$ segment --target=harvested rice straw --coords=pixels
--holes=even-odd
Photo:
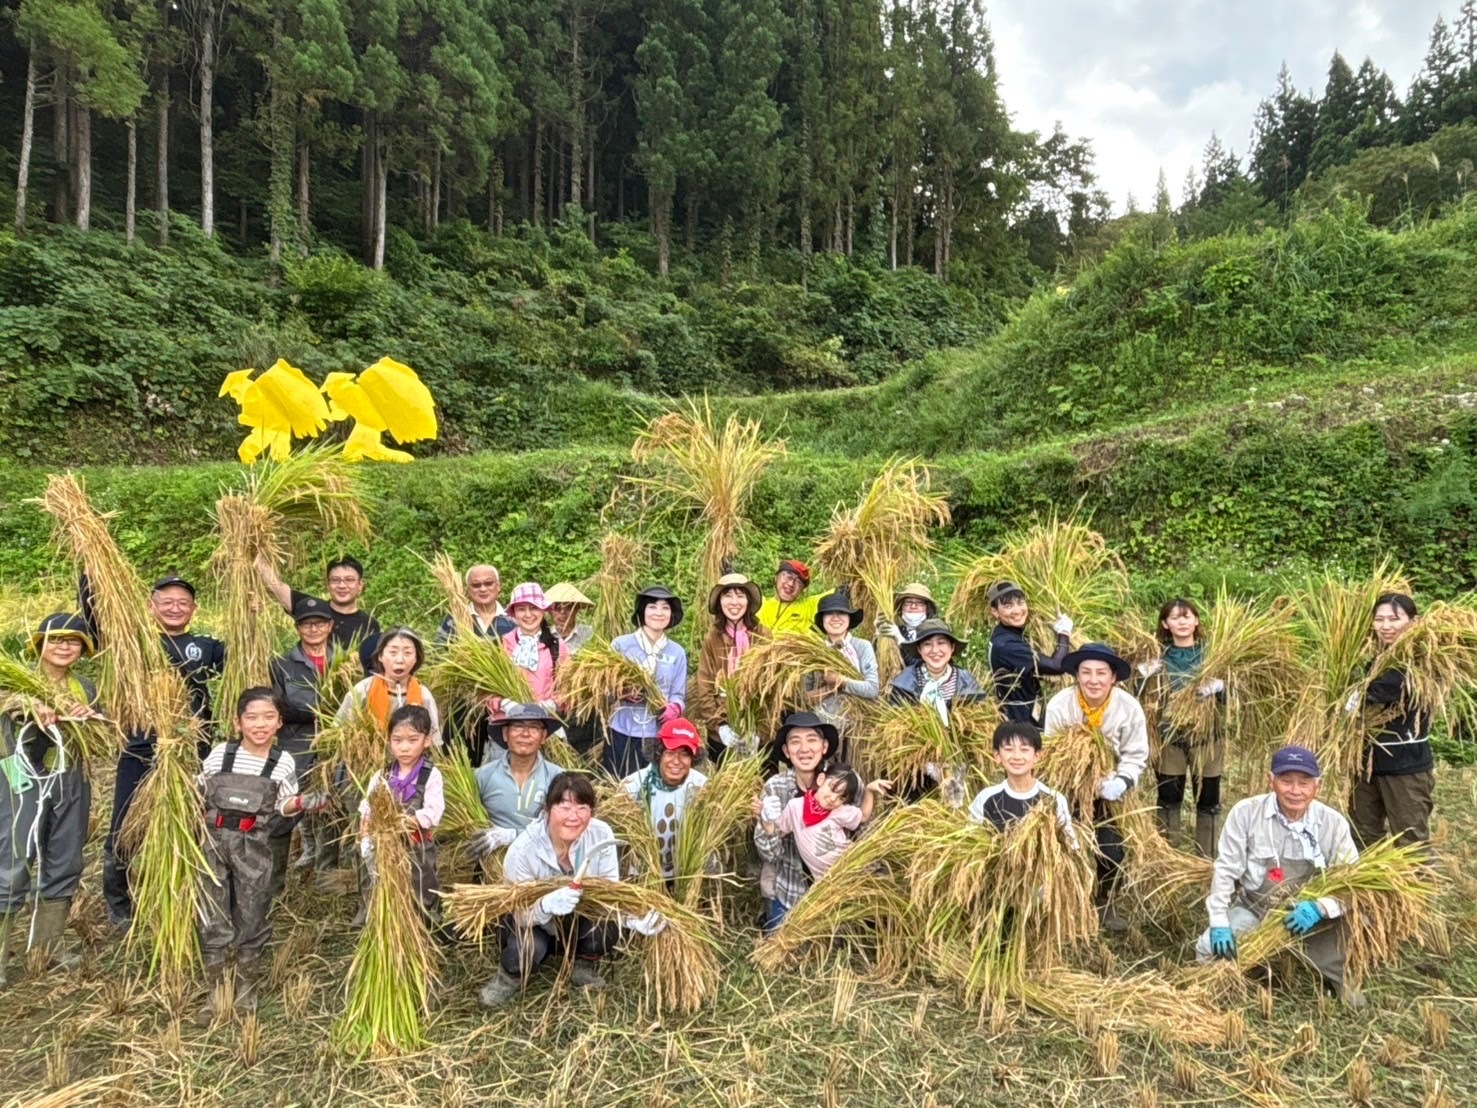
[[[285,631],[286,617],[274,599],[268,596],[255,564],[262,533],[268,529],[267,512],[244,496],[230,495],[218,499],[215,512],[219,543],[211,563],[223,609],[222,631],[227,648],[220,692],[220,703],[233,704],[245,689],[270,684],[269,666],[281,631]]]
[[[318,768],[322,775],[322,787],[331,792],[335,791],[334,782],[339,767],[343,766],[359,795],[363,795],[374,773],[383,768],[387,758],[386,736],[365,701],[357,701],[344,719],[333,718],[321,726],[313,741],[312,748],[319,756]]]
[[[548,735],[541,748],[542,756],[548,761],[566,770],[582,772],[595,769],[595,765],[590,759],[576,751],[565,739],[556,732]]]
[[[603,535],[600,543],[601,561],[600,570],[590,584],[596,595],[593,623],[596,635],[611,640],[628,631],[634,606],[637,578],[650,564],[650,549],[644,541],[622,532],[612,531]]]
[[[775,718],[788,711],[811,708],[811,700],[804,687],[807,676],[828,670],[848,680],[861,680],[861,674],[842,652],[820,638],[806,634],[780,634],[769,640],[754,642],[741,658],[728,686],[739,701],[760,706],[765,718]]]
[[[993,702],[956,703],[949,709],[949,722],[946,727],[935,710],[914,701],[896,704],[879,701],[872,709],[856,743],[870,772],[899,781],[924,781],[926,767],[932,764],[942,769],[946,779],[952,776],[967,793],[971,778],[987,777],[992,758],[992,737],[1001,717]]]
[[[1007,537],[1001,550],[959,566],[960,580],[953,593],[947,613],[956,627],[985,628],[993,624],[986,593],[997,581],[1010,580],[1022,586],[1031,607],[1027,635],[1048,652],[1055,647],[1055,635],[1050,626],[1060,612],[1071,616],[1075,623],[1074,644],[1108,639],[1130,605],[1129,581],[1123,564],[1101,535],[1073,515],[1062,520],[1054,513],[1050,519]]]
[[[688,908],[696,909],[706,888],[711,888],[713,863],[727,854],[731,856],[735,846],[742,843],[752,823],[752,804],[762,789],[767,759],[758,755],[746,757],[730,754],[689,801],[678,824],[674,849],[674,899]]]
[[[1452,603],[1437,602],[1421,613],[1410,627],[1392,644],[1379,650],[1370,666],[1369,683],[1391,669],[1400,670],[1405,676],[1407,702],[1430,716],[1470,726],[1477,722],[1471,691],[1477,684],[1477,611],[1470,606],[1472,599],[1469,595],[1464,602]]]
[[[628,881],[650,888],[661,888],[663,884],[663,869],[661,845],[646,808],[628,793],[622,783],[602,774],[596,781],[598,816],[610,826],[617,839],[621,841],[622,866],[621,871]]]
[[[458,637],[471,636],[475,634],[472,620],[470,600],[466,591],[464,577],[456,568],[453,559],[445,551],[437,553],[429,563],[430,570],[446,598],[448,610]]]
[[[1364,688],[1375,647],[1371,618],[1375,598],[1386,592],[1410,592],[1403,574],[1387,561],[1379,564],[1368,579],[1351,581],[1328,571],[1309,580],[1294,593],[1293,601],[1303,663],[1302,692],[1288,722],[1287,740],[1312,748],[1319,757],[1327,791],[1337,799],[1349,790],[1364,761],[1366,724],[1361,713],[1344,711],[1349,697]]]
[[[445,803],[444,813],[437,834],[450,839],[464,839],[488,826],[489,820],[481,799],[467,749],[459,743],[453,743],[436,754],[435,761],[443,776]]]
[[[656,910],[667,920],[667,926],[656,938],[640,940],[646,989],[658,1010],[690,1015],[716,996],[723,975],[716,956],[717,945],[707,920],[657,888],[587,877],[582,882],[580,913],[584,917],[620,921]],[[465,936],[480,940],[495,930],[505,917],[525,913],[543,896],[568,884],[566,879],[486,885],[456,885],[444,899],[448,916]]]
[[[1263,965],[1280,952],[1299,948],[1300,940],[1289,933],[1284,924],[1292,904],[1303,899],[1335,898],[1343,904],[1342,940],[1346,958],[1345,977],[1349,985],[1357,988],[1370,971],[1399,957],[1413,940],[1418,940],[1435,905],[1437,890],[1426,844],[1417,843],[1401,846],[1388,838],[1366,849],[1353,864],[1331,866],[1289,895],[1286,902],[1270,910],[1256,928],[1237,937],[1238,961],[1226,965],[1231,968]]]
[[[44,705],[62,717],[56,725],[61,734],[66,757],[73,762],[80,761],[85,773],[92,763],[104,760],[118,752],[122,737],[116,725],[108,720],[66,720],[72,711],[75,699],[69,690],[55,685],[36,666],[0,652],[0,712],[13,713],[27,721],[34,721],[36,704]]]
[[[1219,1046],[1224,1036],[1224,1017],[1201,991],[1188,988],[1182,983],[1171,983],[1160,975],[1147,973],[1126,977],[1105,978],[1061,967],[1031,974],[1017,983],[1016,994],[1022,1002],[1039,1012],[1076,1025],[1083,1012],[1091,1010],[1096,1027],[1117,1033],[1150,1032],[1169,1042],[1201,1046]]]
[[[1119,804],[1115,822],[1124,839],[1125,856],[1120,889],[1136,905],[1142,918],[1182,929],[1202,914],[1204,898],[1208,893],[1213,870],[1213,860],[1175,849],[1159,831],[1152,807],[1130,806],[1131,802]]]
[[[438,975],[436,951],[411,881],[411,864],[402,814],[387,789],[377,789],[369,797],[368,833],[374,848],[374,876],[365,927],[360,935],[348,976],[346,1009],[333,1026],[333,1042],[356,1057],[385,1057],[426,1046],[422,1020],[429,1016],[430,990]]]
[[[1063,795],[1076,818],[1090,818],[1097,800],[1099,785],[1116,769],[1117,759],[1101,732],[1078,723],[1061,731],[1045,735],[1043,741],[1043,755],[1037,769],[1038,778]]]
[[[893,596],[900,585],[928,567],[928,557],[934,546],[929,527],[946,525],[951,518],[945,494],[930,492],[931,470],[918,459],[890,459],[854,510],[836,506],[828,531],[816,546],[815,557],[818,568],[832,581],[849,585],[853,602],[870,615],[893,619]],[[876,641],[880,678],[885,683],[902,670],[902,658],[895,640],[881,635]]]
[[[437,661],[432,664],[421,677],[422,682],[435,689],[451,703],[468,712],[483,708],[488,697],[495,696],[522,704],[532,703],[535,698],[522,669],[514,664],[499,639],[459,633],[445,644]]]
[[[69,556],[87,574],[101,655],[100,694],[108,715],[125,731],[147,730],[153,705],[149,676],[169,668],[160,641],[158,626],[148,610],[148,591],[133,565],[125,558],[110,533],[106,521],[112,517],[97,512],[89,502],[81,479],[71,474],[51,474],[38,505],[54,519],[52,543]]]
[[[134,794],[121,832],[130,862],[135,917],[127,939],[130,949],[148,951],[148,973],[168,989],[181,988],[200,963],[197,926],[197,898],[201,880],[215,880],[202,848],[205,834],[203,799],[197,782],[200,766],[197,743],[201,734],[182,681],[172,669],[164,669],[149,678],[148,729],[157,737],[153,763]]]
[[[739,540],[745,526],[744,511],[763,471],[786,450],[783,441],[762,439],[760,423],[730,414],[721,431],[716,427],[709,402],[705,397],[701,408],[692,400],[685,411],[671,411],[653,420],[638,434],[631,451],[635,461],[652,464],[655,476],[625,478],[645,493],[647,502],[665,511],[684,511],[707,529],[692,594],[704,598],[724,571],[724,566],[739,553]],[[693,642],[700,642],[710,618],[704,605],[694,605]]]
[[[652,676],[639,663],[616,652],[607,640],[593,638],[557,670],[555,681],[555,697],[571,718],[597,717],[607,722],[618,701],[633,692],[640,692],[651,715],[659,714],[666,703]]]

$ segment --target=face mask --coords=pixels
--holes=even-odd
[[[902,613],[902,620],[905,625],[910,628],[917,628],[926,618],[926,613],[915,612]]]

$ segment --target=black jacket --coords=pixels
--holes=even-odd
[[[286,654],[272,660],[269,668],[272,687],[283,704],[283,725],[278,738],[278,746],[295,757],[308,752],[318,729],[318,707],[321,678],[313,663],[299,644]],[[332,664],[334,650],[330,644],[328,658]]]
[[[1021,630],[997,623],[990,636],[988,647],[988,658],[993,689],[1006,719],[1017,722],[1031,722],[1040,725],[1041,676],[1061,676],[1063,659],[1070,650],[1070,639],[1065,635],[1057,635],[1057,650],[1051,655],[1042,655],[1034,649]]]
[[[1406,676],[1401,670],[1392,669],[1384,672],[1370,684],[1365,698],[1366,709],[1382,717],[1394,712],[1393,716],[1375,729],[1368,740],[1373,754],[1373,775],[1378,776],[1400,776],[1432,770],[1435,764],[1429,739],[1429,715],[1406,703]]]

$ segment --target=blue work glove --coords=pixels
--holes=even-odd
[[[1314,901],[1304,900],[1298,902],[1285,919],[1285,926],[1294,936],[1304,936],[1325,919],[1323,909]]]
[[[1233,960],[1236,958],[1237,948],[1234,932],[1228,927],[1216,927],[1210,929],[1210,943],[1212,955],[1219,959]]]

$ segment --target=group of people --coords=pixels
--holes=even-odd
[[[1368,738],[1369,768],[1351,793],[1351,822],[1317,800],[1322,771],[1313,752],[1288,746],[1272,757],[1267,793],[1240,801],[1221,822],[1225,735],[1180,735],[1162,714],[1154,743],[1141,699],[1192,688],[1199,698],[1224,698],[1225,684],[1201,672],[1206,646],[1197,605],[1178,597],[1158,612],[1158,655],[1132,664],[1103,642],[1072,646],[1073,619],[1058,612],[1049,653],[1028,639],[1029,599],[1017,583],[1001,580],[987,594],[994,625],[979,654],[943,619],[928,587],[910,582],[873,619],[874,641],[856,634],[866,620],[844,591],[813,595],[810,568],[795,558],[778,564],[770,597],[742,573],[722,576],[705,599],[711,620],[690,675],[687,651],[670,636],[683,623],[684,601],[664,586],[645,587],[635,596],[630,630],[610,645],[642,668],[663,698],[659,708],[634,689],[599,720],[572,720],[559,701],[559,669],[591,641],[590,601],[574,583],[516,585],[505,608],[497,569],[479,564],[465,573],[470,610],[447,615],[436,641],[467,633],[496,641],[528,681],[529,703],[489,696],[474,715],[446,715],[418,674],[428,659],[424,639],[407,627],[384,628],[359,606],[365,572],[352,557],[328,565],[326,600],[291,588],[263,561],[262,580],[292,618],[298,642],[270,665],[270,684],[244,691],[220,729],[227,737],[200,750],[209,880],[202,882],[200,941],[210,982],[225,980],[234,957],[236,1006],[255,1007],[272,906],[293,867],[326,871],[353,862],[373,879],[371,808],[380,789],[404,815],[417,895],[429,918],[438,912],[436,834],[446,806],[437,750],[447,741],[467,744],[488,825],[470,843],[479,859],[504,849],[504,880],[569,879],[503,928],[500,967],[480,993],[489,1008],[509,1003],[551,954],[570,952],[574,987],[599,988],[598,962],[628,934],[655,936],[667,923],[657,914],[611,922],[580,914],[580,877],[623,877],[614,832],[599,816],[592,774],[550,762],[543,748],[557,731],[582,755],[603,739],[599,765],[651,817],[665,878],[674,877],[676,830],[714,765],[731,755],[768,750],[774,767],[753,803],[753,842],[764,930],[776,928],[863,829],[893,782],[863,779],[842,757],[859,740],[862,701],[914,703],[948,721],[951,710],[992,697],[1002,715],[993,742],[1000,779],[972,799],[950,798],[966,818],[1004,830],[1038,804],[1052,804],[1072,846],[1082,824],[1094,829],[1100,921],[1111,932],[1127,928],[1113,901],[1125,847],[1111,815],[1154,766],[1160,830],[1178,843],[1185,793],[1195,797],[1194,847],[1215,860],[1200,958],[1235,958],[1237,936],[1291,898],[1288,922],[1329,987],[1353,1005],[1361,999],[1343,983],[1337,902],[1295,899],[1309,877],[1389,833],[1413,842],[1429,839],[1433,776],[1428,717],[1408,704],[1401,672],[1382,673],[1348,709],[1379,708]],[[0,988],[17,952],[40,948],[53,964],[75,965],[63,939],[69,904],[81,878],[92,792],[73,734],[99,716],[97,690],[78,665],[104,648],[85,579],[77,612],[48,615],[29,637],[35,668],[49,692],[0,691]],[[754,645],[783,634],[814,635],[837,651],[837,668],[807,675],[804,704],[792,705],[774,735],[756,736],[729,715],[725,684]],[[191,630],[197,591],[187,579],[168,575],[154,584],[149,602],[168,659],[185,680],[197,718],[211,727],[210,682],[225,662],[222,642]],[[384,764],[358,800],[359,825],[331,785],[307,789],[321,720],[367,709],[386,739]],[[155,737],[143,730],[123,737],[103,858],[102,888],[111,922],[127,929],[132,913],[127,852],[118,832],[151,761]],[[1082,724],[1100,733],[1114,758],[1090,811],[1077,811],[1036,777],[1037,761],[1054,734]],[[1371,611],[1372,634],[1388,645],[1419,617],[1409,596],[1384,595]],[[320,702],[325,677],[344,652],[358,653],[365,675],[336,706]],[[883,686],[873,643],[885,637],[898,644],[904,667]],[[199,1019],[215,1019],[221,992],[212,990]],[[26,931],[15,927],[33,905]]]

